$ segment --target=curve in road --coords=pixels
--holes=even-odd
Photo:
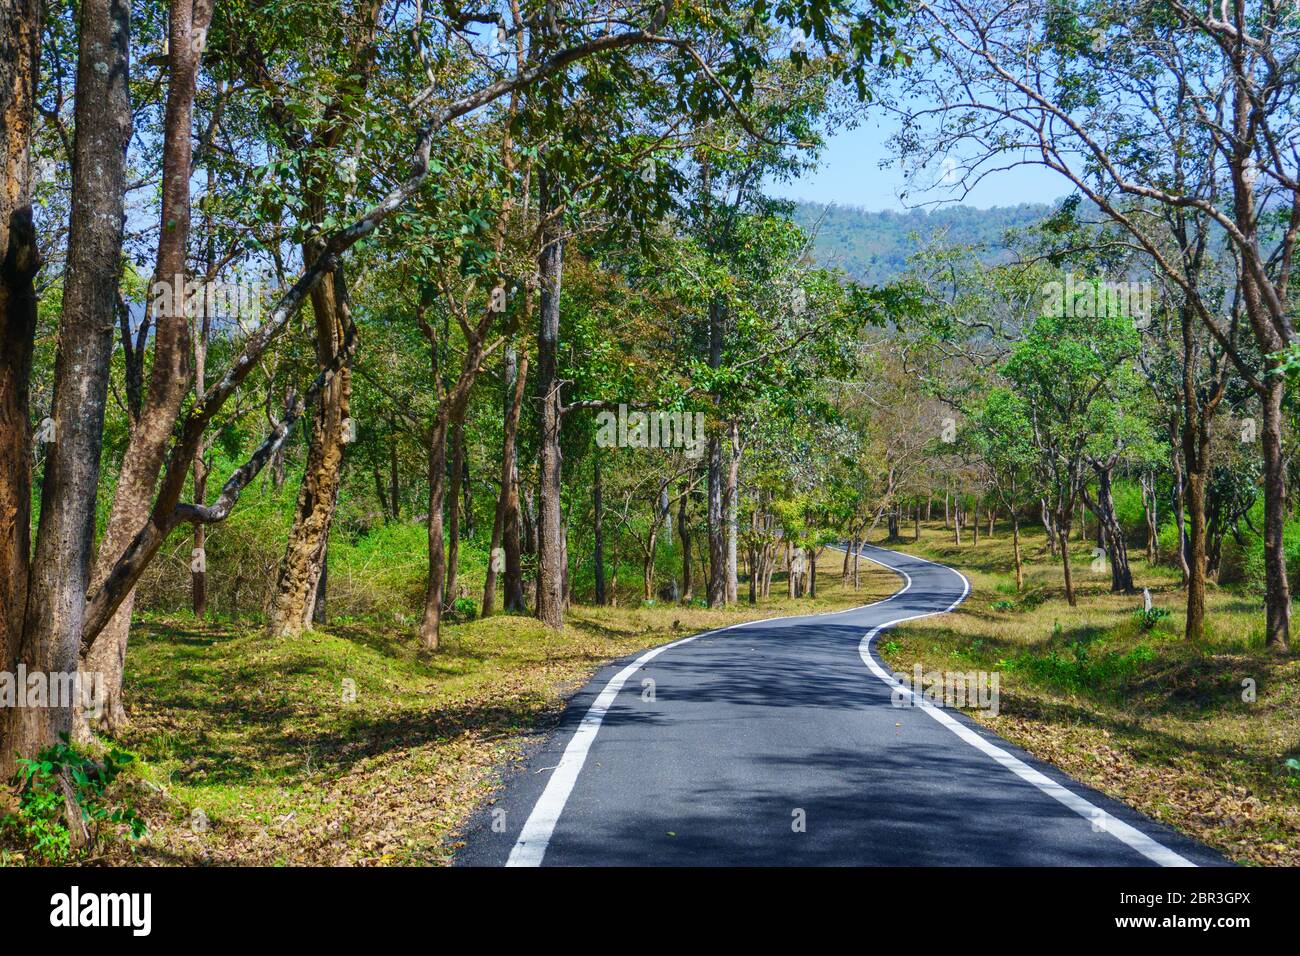
[[[874,652],[873,641],[888,626],[953,610],[970,591],[961,572],[914,556],[864,545],[863,556],[898,573],[906,584],[887,599],[842,612],[746,622],[688,637],[604,667],[571,701],[558,726],[509,773],[496,800],[472,818],[457,862],[469,865],[1115,865],[1222,865],[1217,853],[1062,775],[954,710],[933,705],[893,676]]]

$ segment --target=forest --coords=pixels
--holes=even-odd
[[[605,662],[691,634],[760,618],[856,608],[901,586],[863,550],[873,544],[952,565],[971,585],[963,608],[880,637],[879,652],[899,672],[924,658],[1003,674],[1001,711],[976,717],[1027,751],[1242,863],[1300,863],[1300,668],[1291,649],[1291,606],[1300,577],[1299,349],[1292,278],[1300,229],[1300,14],[1290,0],[744,0],[738,3],[517,0],[0,0],[0,864],[443,863],[529,732],[555,721],[569,696]],[[815,174],[829,138],[871,115],[894,124],[889,147],[920,191],[947,203],[928,213],[874,213],[776,198],[773,187]],[[1028,165],[1059,175],[1061,201],[980,211],[959,204],[981,181]]]
[[[818,263],[843,270],[850,279],[867,284],[882,285],[897,281],[908,270],[908,262],[919,246],[935,242],[973,247],[983,261],[994,264],[1012,261],[1004,244],[1008,230],[1023,229],[1052,213],[1051,204],[1030,204],[982,209],[964,205],[948,205],[930,209],[914,208],[903,214],[887,210],[878,213],[842,205],[796,202],[792,220],[813,238],[811,254]]]

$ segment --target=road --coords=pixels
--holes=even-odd
[[[866,545],[863,555],[898,572],[904,586],[885,601],[843,612],[746,623],[690,637],[605,666],[571,701],[557,729],[531,748],[520,767],[508,771],[498,798],[470,821],[457,862],[463,865],[798,865],[1157,866],[1223,865],[1217,853],[1074,781],[974,723],[957,709],[932,706],[896,685],[872,647],[876,635],[892,623],[949,611],[964,599],[970,586],[958,571],[904,554]]]

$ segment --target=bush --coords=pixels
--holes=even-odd
[[[459,623],[472,620],[477,616],[477,606],[475,601],[469,598],[462,597],[454,600],[447,612],[444,619],[450,623]]]
[[[1141,631],[1150,631],[1162,620],[1170,616],[1169,610],[1162,607],[1154,606],[1149,609],[1140,609],[1135,611],[1133,616]]]
[[[136,759],[131,753],[111,747],[100,763],[70,746],[66,733],[58,743],[42,750],[34,760],[20,758],[12,783],[19,791],[18,811],[0,818],[0,830],[20,844],[35,861],[46,864],[61,864],[72,858],[71,835],[66,817],[65,779],[71,787],[71,794],[80,811],[81,821],[89,836],[88,850],[97,847],[108,835],[105,825],[125,826],[133,838],[139,839],[146,831],[144,822],[130,805],[111,805],[107,795],[109,789],[122,770]]]

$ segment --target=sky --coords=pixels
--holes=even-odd
[[[902,211],[935,200],[955,201],[955,196],[945,188],[923,193],[917,188],[909,189],[906,203],[898,197],[907,187],[903,172],[895,160],[882,170],[880,160],[893,158],[886,142],[894,130],[885,118],[868,114],[856,129],[840,131],[828,140],[819,168],[790,183],[769,183],[769,193],[779,197],[858,207],[873,211]],[[1027,166],[989,175],[960,204],[980,208],[1014,205],[1021,203],[1050,203],[1070,193],[1070,187],[1060,175],[1040,167]],[[932,169],[928,180],[933,181],[940,171]]]

